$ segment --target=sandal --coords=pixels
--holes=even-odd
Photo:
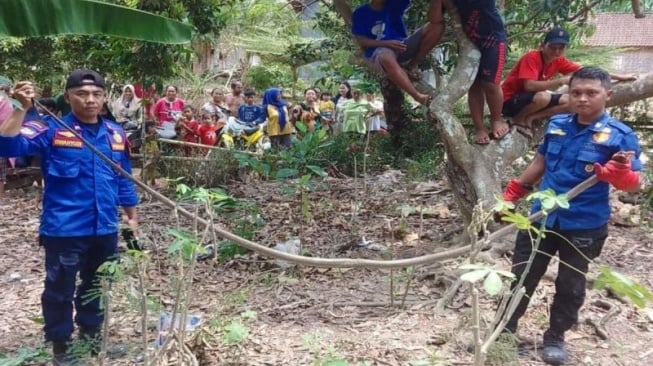
[[[517,132],[518,132],[524,136],[529,139],[533,139],[533,132],[532,127],[516,124],[514,126]]]
[[[491,136],[488,134],[486,133],[482,135],[477,135],[475,134],[473,138],[473,143],[479,145],[487,145],[491,142],[490,141]]]

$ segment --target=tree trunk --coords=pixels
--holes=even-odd
[[[639,77],[635,81],[629,82],[617,83],[613,85],[613,93],[608,103],[608,106],[617,106],[653,97],[653,73],[648,73],[637,76]]]
[[[405,105],[405,97],[403,91],[384,77],[380,82],[380,87],[382,95],[384,99],[384,112],[388,125],[392,132],[394,139],[398,135],[397,132],[401,131],[406,126],[410,119],[410,115]]]
[[[631,0],[632,4],[633,12],[636,18],[640,19],[645,17],[645,15],[642,11],[641,4],[640,0]]]

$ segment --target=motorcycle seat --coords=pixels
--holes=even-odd
[[[244,133],[247,135],[253,134],[254,133],[260,129],[260,126],[251,126],[243,129],[243,133]]]

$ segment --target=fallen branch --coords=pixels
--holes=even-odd
[[[587,324],[595,328],[597,336],[603,340],[608,340],[609,335],[605,328],[605,324],[612,318],[621,312],[621,307],[615,304],[610,303],[605,301],[601,301],[600,304],[594,304],[602,308],[606,308],[606,304],[609,311],[602,317],[597,321],[591,318],[586,318],[586,324]]]
[[[207,145],[176,140],[167,139],[163,138],[159,138],[157,141],[169,144],[177,145],[181,146],[196,147],[206,149],[214,150],[218,150],[228,152],[233,154],[236,153],[241,153],[249,155],[257,156],[261,156],[263,154],[244,150],[224,148],[222,147]]]
[[[201,162],[218,161],[215,159],[208,159],[200,157],[196,157],[174,156],[170,156],[164,155],[153,158],[152,155],[134,154],[129,155],[133,158],[151,159],[158,160],[166,160],[189,161],[196,161]]]

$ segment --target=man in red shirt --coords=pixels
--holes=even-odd
[[[511,117],[518,131],[528,137],[532,139],[532,122],[558,114],[570,112],[568,95],[553,93],[549,90],[557,89],[568,84],[570,75],[582,66],[567,59],[564,55],[569,43],[569,33],[561,28],[553,28],[546,35],[544,40],[539,49],[530,51],[520,58],[501,85],[504,97],[503,110],[504,117]],[[620,81],[634,80],[636,76],[631,74],[627,75],[609,74],[614,79]],[[562,78],[552,79],[558,74],[564,75]]]

